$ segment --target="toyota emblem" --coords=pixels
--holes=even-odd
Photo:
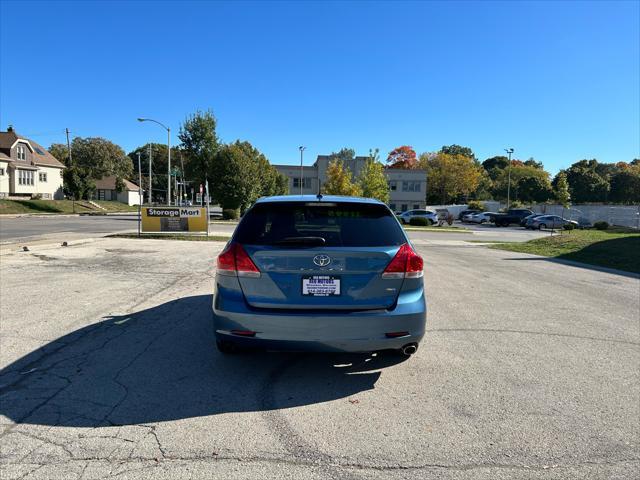
[[[316,255],[313,259],[313,263],[318,266],[323,267],[327,266],[331,263],[331,259],[328,255],[322,254],[320,255]]]

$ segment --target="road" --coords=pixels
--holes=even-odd
[[[63,240],[102,236],[109,233],[128,231],[135,231],[137,227],[137,216],[131,215],[119,215],[117,216],[72,216],[6,217],[0,218],[0,243],[11,243],[21,241],[32,241],[42,238],[55,238],[55,240]],[[463,225],[456,222],[456,226],[463,226],[467,229],[472,231],[474,235],[445,232],[432,233],[412,231],[410,235],[414,238],[429,238],[434,235],[443,240],[465,240],[508,241],[524,241],[548,234],[544,232],[530,231],[515,227],[507,228],[498,228],[492,225]],[[224,235],[233,233],[235,225],[213,221],[211,225],[211,232]]]
[[[248,478],[373,479],[631,479],[640,476],[640,396],[640,284],[637,279],[554,263],[538,257],[496,250],[433,235],[415,242],[424,259],[429,308],[428,333],[417,354],[406,361],[392,354],[362,355],[321,355],[258,353],[226,357],[214,350],[210,310],[214,257],[224,244],[108,238],[66,247],[36,246],[29,251],[4,253],[0,263],[0,285],[2,292],[0,334],[0,475],[3,479],[24,478],[56,479],[116,477],[126,479]]]

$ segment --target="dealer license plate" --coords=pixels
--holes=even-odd
[[[340,278],[335,276],[315,275],[313,276],[306,276],[302,278],[302,295],[309,296],[339,296],[341,292]]]

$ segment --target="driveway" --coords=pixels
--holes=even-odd
[[[2,478],[199,478],[498,479],[637,478],[640,470],[640,331],[640,283],[637,279],[557,264],[538,257],[489,249],[469,242],[426,240],[417,247],[424,257],[429,306],[428,333],[417,354],[406,360],[384,351],[374,355],[322,355],[258,353],[227,357],[219,354],[213,344],[210,308],[214,258],[223,243],[111,239],[65,247],[33,247],[30,252],[5,253],[0,260],[1,313],[0,336],[0,464]]]

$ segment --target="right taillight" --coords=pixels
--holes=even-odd
[[[241,245],[237,243],[229,243],[226,247],[220,254],[217,259],[217,273],[225,275],[252,277],[260,277],[260,272],[259,270]]]
[[[413,250],[409,244],[402,244],[398,250],[395,256],[387,266],[382,274],[382,278],[390,279],[395,278],[418,278],[423,276],[423,259]]]

